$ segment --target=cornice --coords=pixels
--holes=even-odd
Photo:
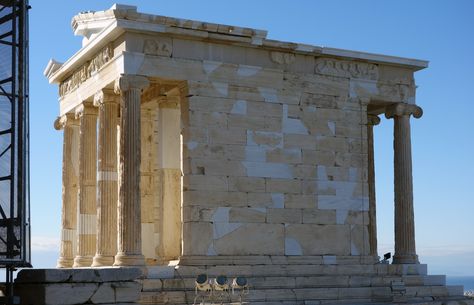
[[[174,37],[184,37],[193,39],[237,44],[244,47],[255,48],[260,48],[271,51],[277,51],[295,54],[311,55],[318,57],[330,57],[338,59],[353,60],[376,64],[383,64],[404,67],[416,71],[428,67],[428,61],[394,56],[316,46],[266,39],[267,31],[256,29],[195,21],[141,13],[136,11],[136,7],[119,5],[115,5],[110,9],[105,11],[81,13],[73,18],[72,24],[75,34],[86,35],[88,39],[86,44],[67,61],[55,71],[50,71],[48,78],[50,83],[60,83],[70,71],[76,69],[107,44],[114,40],[124,32],[137,32],[160,33]],[[291,57],[273,57],[284,62],[291,61]]]

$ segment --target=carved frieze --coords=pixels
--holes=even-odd
[[[346,61],[324,58],[317,58],[315,65],[315,73],[327,75],[354,78],[358,78],[374,80],[378,80],[378,67],[374,64],[358,62]]]
[[[143,53],[147,54],[148,55],[153,55],[166,56],[170,57],[172,53],[172,47],[171,42],[170,42],[163,40],[148,39],[144,41]]]
[[[296,58],[295,59],[295,54],[281,52],[277,52],[275,51],[270,53],[270,57],[273,62],[280,64],[290,64],[294,62]]]
[[[84,82],[91,77],[92,74],[97,71],[101,68],[109,61],[113,58],[114,49],[112,44],[110,44],[105,47],[89,61],[73,72],[73,74],[65,80],[59,85],[59,95],[63,96],[77,88]]]

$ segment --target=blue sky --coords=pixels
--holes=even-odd
[[[473,103],[474,72],[474,1],[449,1],[413,0],[393,1],[367,0],[297,1],[293,0],[189,1],[178,0],[168,1],[139,1],[123,0],[123,4],[136,5],[141,12],[263,29],[268,30],[268,38],[280,40],[429,60],[430,67],[416,74],[417,102],[424,110],[424,117],[412,121],[413,167],[417,248],[422,263],[429,263],[429,272],[453,275],[474,275],[474,140],[471,108]],[[115,2],[106,0],[97,1],[89,0],[48,1],[30,0],[32,8],[30,13],[31,179],[31,198],[33,249],[33,263],[35,267],[54,267],[57,257],[60,226],[62,133],[53,129],[53,123],[58,113],[57,86],[49,85],[42,73],[49,59],[64,61],[80,48],[82,38],[73,36],[70,25],[71,17],[82,11],[107,9]],[[393,250],[393,120],[383,120],[375,129],[378,230],[380,254]]]

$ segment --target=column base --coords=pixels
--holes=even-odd
[[[418,255],[399,255],[395,254],[393,258],[392,264],[419,264]]]
[[[115,261],[112,266],[145,266],[145,258],[144,256],[140,254],[138,255],[132,254],[118,253],[115,257]]]
[[[114,262],[114,257],[113,255],[109,256],[101,255],[98,254],[94,256],[92,263],[92,267],[112,266],[113,266]]]
[[[57,264],[56,268],[72,268],[73,266],[74,260],[71,258],[59,257],[58,261],[57,259]]]
[[[74,259],[74,261],[73,268],[86,267],[91,267],[92,263],[92,256],[76,256]]]

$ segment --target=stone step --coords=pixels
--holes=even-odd
[[[343,305],[347,304],[354,305],[387,305],[387,302],[382,302],[363,300],[308,300],[306,301],[300,301],[296,302],[292,301],[252,301],[250,305]],[[414,299],[408,302],[401,303],[404,305],[474,305],[474,300],[470,300],[463,298],[462,299],[456,298],[451,298],[448,300],[434,300],[431,298],[421,298],[419,299]],[[234,302],[232,303],[223,303],[223,305],[249,305],[249,302]],[[189,305],[193,304],[192,300],[188,303],[173,303],[173,305]],[[216,305],[211,303],[204,303],[204,305]],[[199,302],[195,304],[200,304]]]
[[[406,287],[406,291],[402,294],[394,293],[390,287],[360,287],[338,288],[302,288],[286,289],[282,288],[278,289],[251,289],[247,295],[243,296],[243,300],[252,304],[259,302],[263,304],[283,304],[280,302],[289,302],[292,304],[321,304],[324,300],[327,304],[350,302],[350,304],[399,301],[400,302],[421,302],[432,301],[433,297],[445,300],[454,299],[461,299],[463,293],[462,286],[414,286],[410,287]],[[140,304],[193,304],[195,296],[195,290],[189,290],[185,291],[156,291],[142,292]],[[225,302],[238,301],[238,296],[230,294],[230,298],[226,295],[221,295],[221,300]]]
[[[291,277],[273,276],[247,277],[249,286],[255,289],[286,288],[319,288],[330,287],[334,288],[347,287],[390,287],[393,281],[403,281],[404,285],[408,287],[413,286],[442,286],[446,284],[446,279],[445,275],[411,276],[345,276],[299,276]],[[164,279],[147,279],[143,280],[143,291],[177,290],[194,289],[195,285],[195,277]],[[229,277],[229,282],[233,279]]]
[[[386,264],[364,265],[306,265],[229,265],[207,266],[160,266],[148,267],[148,278],[165,278],[194,277],[199,274],[205,273],[210,277],[214,277],[223,274],[229,276],[276,276],[335,275],[427,275],[427,266],[423,264],[413,265],[392,265]]]

